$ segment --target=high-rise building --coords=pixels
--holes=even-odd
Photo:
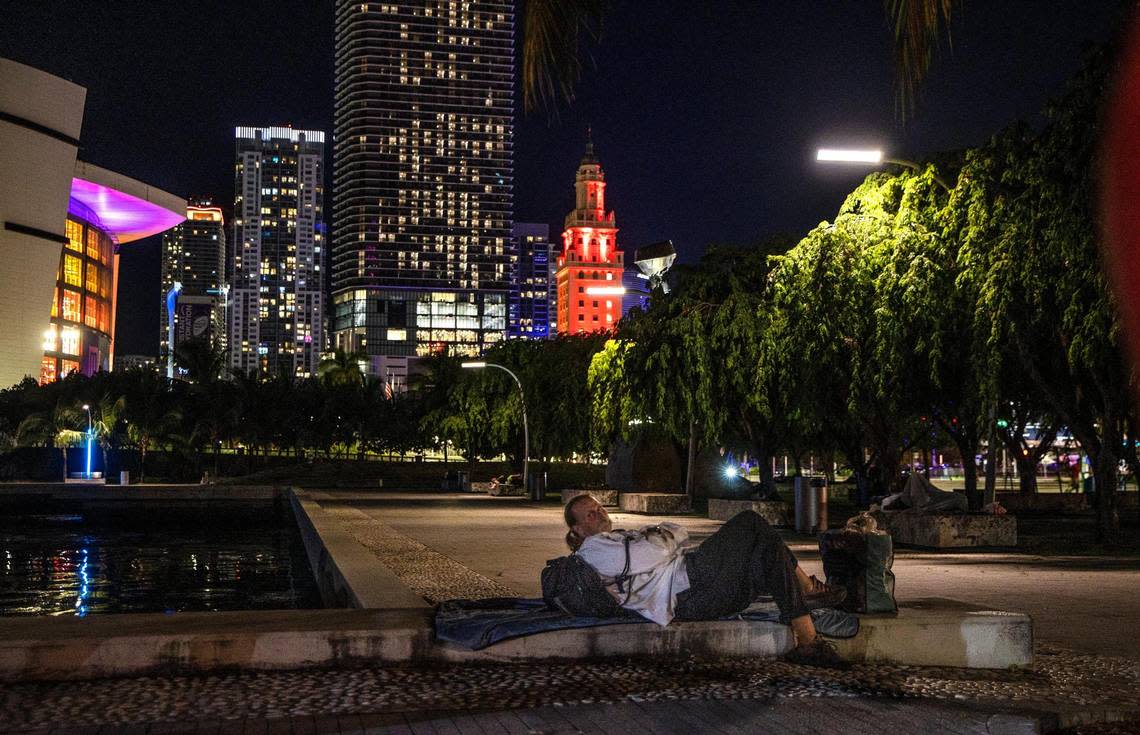
[[[617,228],[614,213],[605,211],[605,178],[591,140],[579,165],[575,181],[575,209],[567,215],[563,235],[563,253],[558,257],[557,284],[557,332],[567,334],[598,331],[612,328],[622,315],[624,254],[618,249],[616,239]]]
[[[222,210],[206,198],[192,199],[186,208],[186,221],[164,234],[162,243],[161,286],[160,354],[166,354],[169,347],[169,321],[173,316],[175,345],[187,339],[205,339],[223,347],[225,342],[225,310],[228,287],[225,276],[226,244],[225,225]],[[172,301],[168,294],[176,289],[176,296]]]
[[[513,236],[518,254],[517,274],[512,283],[510,307],[510,338],[535,339],[546,339],[555,332],[551,319],[555,303],[555,272],[556,260],[549,234],[549,226],[545,224],[514,223]]]
[[[334,339],[337,347],[380,355],[424,355],[446,346],[456,354],[476,354],[506,336],[510,269],[513,257],[511,240],[513,160],[514,1],[496,0],[475,3],[458,0],[391,0],[387,2],[336,1],[334,230],[331,265],[334,309]]]
[[[323,191],[324,132],[281,127],[238,127],[235,132],[236,150],[234,230],[230,271],[230,302],[227,341],[230,369],[237,371],[285,372],[299,378],[315,375],[324,343],[324,319],[322,253],[324,248]]]

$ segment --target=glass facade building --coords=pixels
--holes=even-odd
[[[236,148],[234,230],[230,271],[230,300],[227,342],[230,368],[235,371],[285,372],[296,377],[314,376],[324,347],[324,299],[322,262],[324,255],[323,188],[324,133],[281,127],[240,127],[235,130]]]
[[[186,221],[164,234],[162,244],[160,311],[160,353],[165,354],[168,347],[168,320],[167,295],[177,282],[181,287],[174,315],[176,343],[184,338],[207,339],[223,346],[225,341],[225,306],[228,289],[225,273],[226,249],[225,225],[222,210],[207,199],[193,200],[186,210]]]
[[[510,277],[515,255],[511,239],[513,166],[514,3],[508,0],[474,3],[461,0],[366,2],[336,1],[334,192],[334,223],[331,264],[335,345],[376,355],[425,355],[446,345],[454,353],[475,354],[506,336]]]
[[[555,284],[556,258],[549,234],[549,225],[517,222],[512,230],[518,253],[517,275],[512,284],[510,307],[510,337],[516,339],[545,339],[556,334],[556,324],[551,322],[551,316],[555,314]]]
[[[65,225],[66,242],[61,255],[50,316],[50,324],[44,334],[44,353],[41,363],[39,379],[41,383],[51,382],[74,372],[90,375],[110,368],[116,282],[116,253],[112,239],[98,224],[98,216],[91,210],[73,199]]]

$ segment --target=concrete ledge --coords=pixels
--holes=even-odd
[[[426,609],[430,607],[425,600],[410,589],[392,572],[378,561],[374,555],[362,545],[304,491],[297,490],[289,495],[314,576],[321,592],[322,600],[327,607],[342,607],[388,609]]]
[[[52,680],[236,670],[281,670],[314,667],[345,667],[384,664],[431,664],[464,662],[584,660],[629,657],[776,657],[792,646],[790,628],[776,623],[731,621],[677,623],[664,627],[645,623],[543,633],[507,641],[477,652],[433,640],[431,609],[397,610],[347,610],[148,614],[79,618],[11,618],[0,620],[0,681]],[[836,642],[851,661],[876,661],[912,665],[999,668],[1028,665],[1032,659],[1032,628],[1028,615],[978,610],[946,601],[930,601],[903,608],[898,617],[864,616],[862,632],[854,639]]]
[[[997,669],[1026,666],[1032,663],[1033,644],[1032,623],[1029,615],[980,609],[952,601],[932,599],[917,601],[901,608],[898,616],[861,615],[861,631],[854,639],[834,641],[842,655],[853,661],[884,662],[910,665]]]
[[[908,511],[888,511],[883,514],[886,518],[891,535],[896,543],[933,548],[989,547],[996,546],[1017,546],[1017,518],[1011,515],[967,514],[925,514]]]
[[[634,493],[622,492],[619,499],[619,506],[622,511],[654,515],[668,515],[690,511],[687,495],[668,493]]]
[[[157,500],[173,502],[230,500],[239,501],[284,499],[292,488],[285,485],[210,485],[194,484],[172,485],[153,485],[147,484],[126,486],[80,483],[0,483],[0,501],[14,499],[24,496],[72,501],[126,501]]]
[[[564,505],[574,498],[583,495],[590,495],[603,506],[613,507],[619,505],[619,491],[612,489],[564,489],[560,491],[562,505]]]
[[[752,510],[759,514],[769,525],[777,527],[790,527],[792,523],[792,517],[791,508],[785,503],[781,501],[768,501],[734,500],[709,498],[708,503],[708,517],[713,520],[726,521],[743,511]]]

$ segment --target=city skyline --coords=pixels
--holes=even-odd
[[[617,4],[577,90],[577,99],[550,119],[545,113],[520,114],[516,134],[516,221],[559,223],[565,195],[561,176],[578,158],[590,124],[617,184],[611,192],[622,204],[624,241],[628,248],[672,238],[681,261],[692,261],[709,242],[751,242],[771,232],[800,231],[831,215],[862,169],[822,170],[809,160],[821,138],[876,142],[916,157],[977,142],[1015,119],[1037,120],[1036,111],[1080,61],[1082,39],[1106,39],[1117,17],[1116,3],[1057,2],[1044,14],[1031,2],[1003,3],[1001,8],[972,6],[954,19],[954,48],[937,53],[923,100],[905,128],[892,113],[890,38],[879,8],[819,8],[808,14],[790,3],[771,2],[714,9],[669,3],[651,17],[640,17],[634,3]],[[218,6],[213,12],[163,5],[111,9],[90,3],[59,19],[37,3],[15,1],[10,7],[10,21],[0,32],[0,49],[5,55],[89,86],[92,100],[81,137],[85,157],[99,164],[130,171],[177,194],[206,193],[223,200],[228,196],[229,129],[248,120],[290,121],[297,127],[332,129],[333,14],[330,8],[286,2],[274,16],[305,27],[311,43],[306,52],[285,55],[254,84],[233,69],[253,68],[284,37],[276,25],[230,48],[203,53],[198,43],[267,21],[255,8]],[[152,284],[158,279],[158,238],[134,247],[123,259],[123,293],[119,331],[127,352],[154,352],[157,336]],[[202,88],[214,88],[229,103],[212,108],[184,103]],[[142,31],[158,24],[198,28],[201,32],[154,39]],[[14,29],[52,24],[53,34],[43,39],[20,38]],[[714,202],[728,202],[711,221],[687,215]],[[792,89],[810,90],[792,106]],[[169,110],[195,109],[195,115],[170,115]]]

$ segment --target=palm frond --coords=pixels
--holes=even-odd
[[[591,42],[599,40],[603,19],[609,7],[609,0],[523,0],[522,84],[525,110],[530,111],[542,107],[552,112],[560,100],[571,101],[582,70],[581,47],[583,34]]]
[[[919,89],[929,70],[934,52],[944,31],[950,41],[950,24],[952,11],[963,0],[884,0],[885,8],[894,29],[895,86],[896,98],[900,115],[904,120],[915,108]]]

